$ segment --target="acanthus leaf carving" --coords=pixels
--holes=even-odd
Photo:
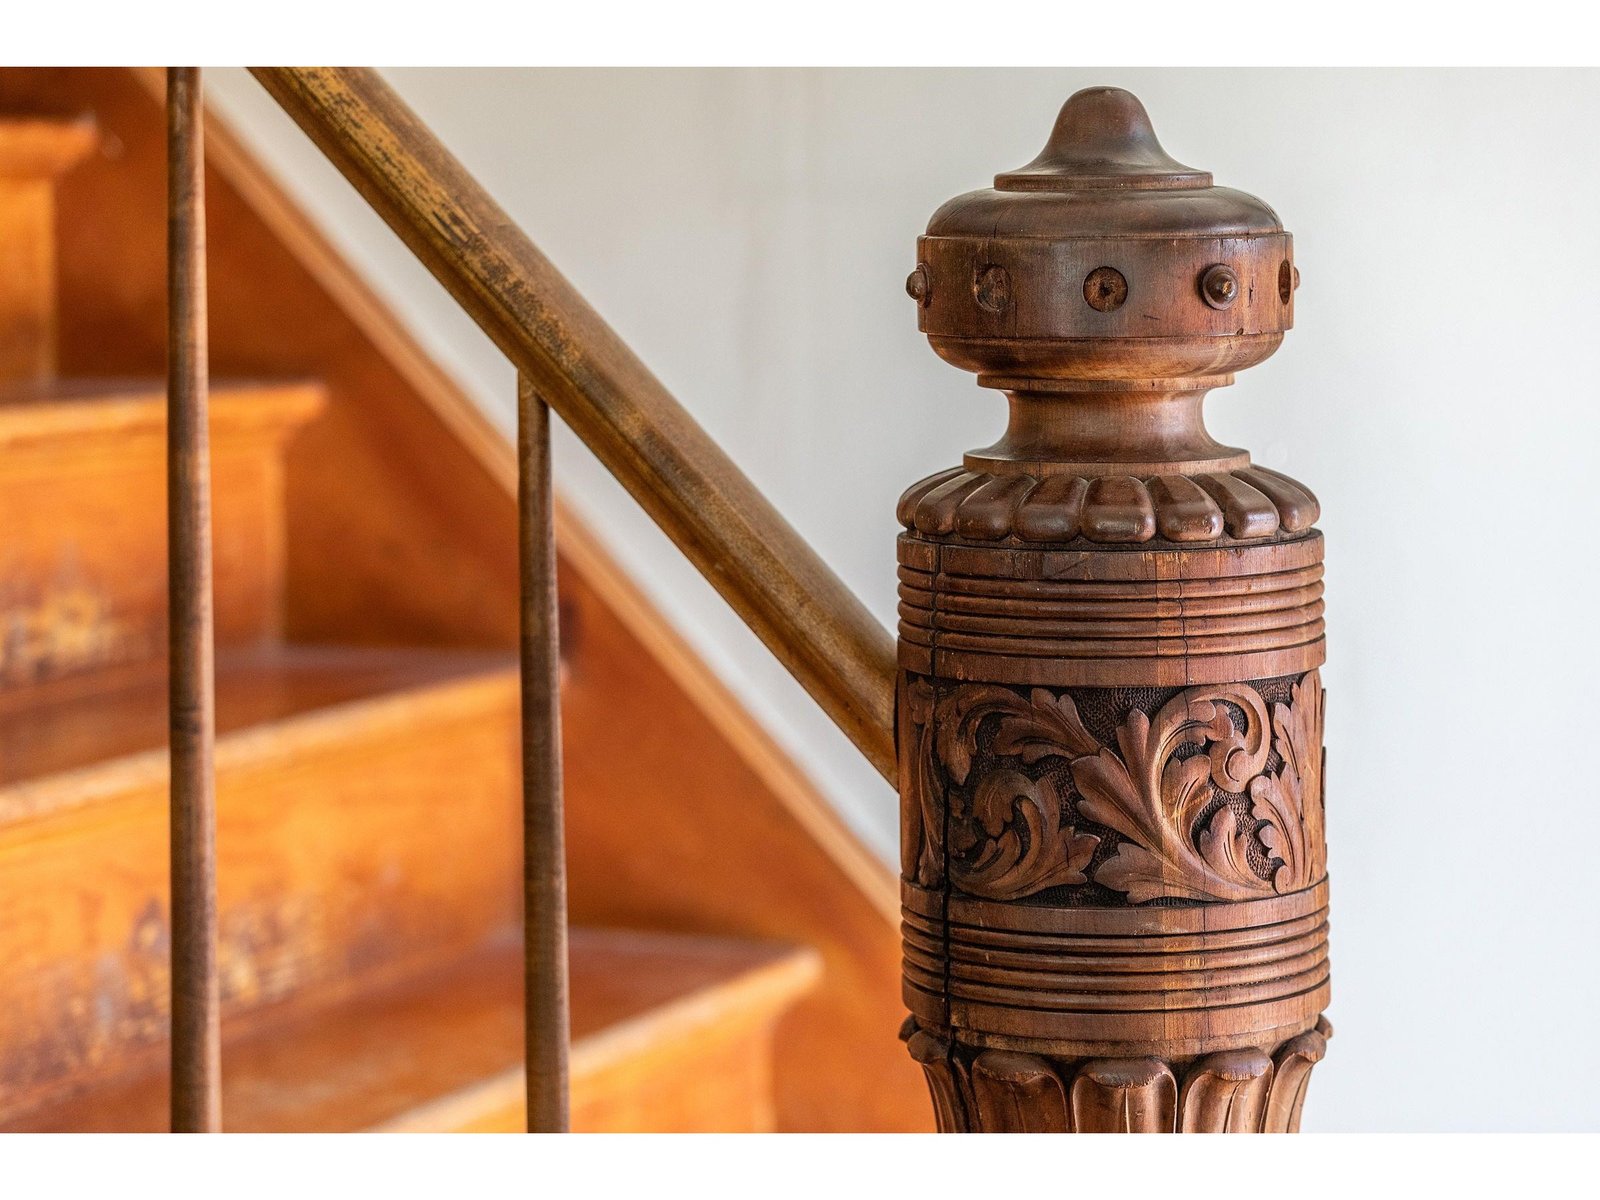
[[[1219,877],[1250,881],[1251,891],[1256,890],[1255,883],[1257,877],[1249,864],[1250,833],[1240,828],[1236,814],[1229,806],[1223,806],[1216,811],[1208,825],[1196,836],[1196,846],[1201,856]]]
[[[1321,775],[1324,699],[1319,673],[1313,670],[1291,689],[1291,703],[1273,705],[1274,745],[1283,764],[1276,773],[1262,775],[1251,782],[1249,794],[1255,803],[1253,814],[1264,823],[1261,832],[1262,844],[1281,862],[1272,879],[1276,890],[1282,894],[1309,886],[1321,878],[1325,868],[1325,816]]]
[[[1060,823],[1064,805],[1058,789],[1048,778],[1034,780],[1018,771],[1008,770],[988,773],[974,790],[971,815],[973,822],[989,838],[971,859],[951,859],[951,875],[964,891],[994,899],[1011,900],[1055,886],[1086,883],[1085,871],[1101,839],[1093,835],[1081,834]]]
[[[989,717],[998,716],[993,751],[998,756],[1016,757],[1031,766],[1046,757],[1092,753],[1099,745],[1083,725],[1074,702],[1066,692],[1057,697],[1044,688],[1034,688],[1026,699],[1010,689],[993,684],[963,687],[942,702],[938,726],[938,756],[957,783],[966,783],[977,748],[978,727]]]
[[[954,883],[973,895],[1010,901],[1055,886],[1087,883],[1085,871],[1100,841],[1096,836],[1079,833],[1063,821],[1067,806],[1058,786],[1047,777],[1036,779],[1010,768],[991,772],[976,784],[968,807],[958,795],[950,799],[950,874]],[[978,748],[978,730],[988,718],[996,718],[992,752],[1032,766],[1047,757],[1089,752],[1098,744],[1082,723],[1072,697],[1036,687],[1026,698],[999,685],[961,688],[941,702],[936,720],[938,758],[958,785],[967,782]]]
[[[1266,763],[1268,716],[1263,698],[1252,688],[1237,684],[1183,691],[1159,709],[1153,719],[1135,709],[1116,731],[1121,757],[1108,748],[1072,764],[1073,779],[1083,798],[1079,809],[1087,819],[1116,830],[1126,839],[1097,872],[1097,881],[1127,894],[1133,904],[1168,895],[1198,900],[1242,901],[1271,893],[1271,884],[1251,870],[1247,856],[1248,832],[1239,830],[1235,814],[1225,806],[1217,810],[1204,830],[1197,829],[1198,818],[1215,796],[1215,786],[1241,792]],[[1244,728],[1236,727],[1227,707],[1230,703],[1244,714]],[[1192,744],[1208,752],[1180,759],[1179,750]]]
[[[902,771],[908,774],[903,783],[902,869],[905,875],[925,887],[938,887],[943,883],[944,827],[942,789],[935,775],[933,737],[935,692],[926,679],[914,678],[908,682],[904,701],[905,727],[902,731]],[[916,742],[914,751],[909,746],[910,742]]]
[[[1258,691],[1247,684],[1206,685],[1181,691],[1151,715],[1134,708],[1115,730],[1115,747],[1102,745],[1085,727],[1072,696],[1035,687],[1026,696],[999,685],[965,685],[938,699],[927,681],[913,680],[908,691],[911,732],[918,743],[908,782],[908,818],[918,852],[907,849],[906,868],[923,887],[942,885],[946,864],[953,883],[976,896],[1010,901],[1056,886],[1085,883],[1101,838],[1074,827],[1069,799],[1049,773],[1035,778],[1004,761],[1033,767],[1051,757],[1063,759],[1078,794],[1077,815],[1121,835],[1116,851],[1091,872],[1094,881],[1126,894],[1132,904],[1166,897],[1203,901],[1239,901],[1299,890],[1320,880],[1325,866],[1321,780],[1322,691],[1315,670],[1291,688],[1290,701],[1269,706]],[[944,788],[940,767],[960,789],[969,783],[980,748],[979,731],[993,718],[986,752],[1002,762],[972,783],[970,794]],[[1249,817],[1215,799],[1219,790],[1251,799]],[[1273,748],[1283,762],[1276,772],[1264,771]],[[947,802],[949,863],[944,861]]]

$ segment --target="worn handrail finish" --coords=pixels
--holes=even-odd
[[[193,67],[168,70],[168,514],[171,942],[171,1128],[176,1132],[215,1132],[221,1129],[220,1002],[217,951],[214,658],[208,398],[208,358],[203,146],[199,71]]]
[[[373,70],[340,68],[255,68],[254,75],[688,557],[888,781],[896,781],[893,733],[895,650],[891,636],[422,122]]]

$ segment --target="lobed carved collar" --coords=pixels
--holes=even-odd
[[[903,527],[917,534],[989,542],[1012,541],[1031,544],[1058,544],[1081,540],[1102,544],[1139,544],[1154,541],[1194,544],[1269,540],[1310,530],[1320,513],[1319,503],[1307,487],[1278,472],[1254,465],[1210,473],[1149,475],[993,474],[956,466],[914,484],[901,497],[896,512]]]

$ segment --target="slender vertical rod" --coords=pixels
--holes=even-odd
[[[201,88],[198,68],[169,68],[167,76],[169,202],[168,219],[168,523],[171,920],[171,1123],[174,1132],[215,1132],[221,1129],[219,1000],[215,871],[214,686],[210,480],[207,410],[208,364]]]
[[[566,1132],[569,1124],[568,1077],[569,1014],[567,913],[560,734],[558,613],[550,453],[549,409],[527,377],[519,373],[519,530],[521,578],[521,660],[524,823],[525,1017],[528,1128],[530,1132]]]

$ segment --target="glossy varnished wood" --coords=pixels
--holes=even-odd
[[[93,120],[82,116],[50,118],[33,115],[0,115],[0,382],[47,379],[55,370],[57,344],[56,216],[55,187],[58,178],[93,153],[99,140]]]
[[[169,732],[171,757],[171,972],[172,1070],[171,1123],[175,1132],[213,1132],[221,1129],[220,994],[217,966],[214,639],[212,572],[203,134],[200,76],[196,68],[168,69],[169,224],[168,481]]]
[[[447,783],[473,799],[459,844],[412,818],[407,789],[390,832],[351,834],[383,843],[382,858],[357,873],[397,918],[378,931],[429,928],[420,913],[493,912],[515,924],[517,527],[515,449],[439,367],[212,111],[207,126],[219,642],[271,639],[501,647],[507,667],[496,681],[452,686],[448,735],[439,752],[471,767]],[[630,563],[603,554],[600,538],[557,503],[568,705],[564,713],[571,902],[578,921],[747,935],[818,947],[822,977],[777,1023],[771,1058],[772,1117],[781,1130],[927,1129],[931,1122],[918,1069],[885,1032],[899,1020],[896,900],[891,873],[841,824],[798,763],[781,751],[629,580]],[[162,72],[81,69],[0,71],[0,104],[43,111],[90,112],[118,155],[93,155],[59,180],[62,368],[94,376],[160,375],[164,354]],[[428,747],[396,733],[397,771],[368,779],[355,760],[320,754],[363,728],[358,711],[428,719],[439,694],[405,694],[291,722],[294,755],[320,749],[298,772],[262,776],[251,797],[283,786],[308,818],[323,787],[361,798],[371,789],[447,786]],[[7,791],[19,804],[96,805],[123,768],[159,795],[165,770],[159,750],[105,770],[69,771]],[[98,445],[109,464],[123,434],[94,435],[95,416],[81,409],[60,443],[11,444],[0,464],[30,462],[48,479],[64,444]],[[252,549],[243,533],[253,523],[228,511],[251,495],[250,479],[275,483],[287,521],[258,523],[275,538]],[[325,995],[313,959],[268,953],[263,983]],[[264,389],[228,408],[223,376],[315,380],[280,407]],[[117,484],[85,463],[68,495],[104,498],[80,528],[110,527]],[[405,857],[410,830],[419,838],[417,905],[388,888],[381,864]],[[258,736],[222,737],[222,754],[272,764],[282,730],[268,720]],[[61,685],[79,700],[128,683],[129,667],[100,670],[84,665]],[[261,426],[262,447],[246,452],[249,413],[292,410],[295,419]],[[51,1054],[43,1028],[15,1029],[11,1054]],[[240,709],[222,657],[220,723],[225,735]],[[49,578],[46,510],[34,507],[38,532],[25,540]],[[385,932],[363,964],[380,965],[407,941]],[[138,587],[140,575],[116,570],[108,549],[100,581]],[[63,1009],[94,993],[86,977],[58,992]],[[260,590],[229,592],[230,564],[258,580]],[[160,531],[159,421],[156,425],[155,523]],[[717,1079],[753,1069],[722,1057]],[[159,547],[132,547],[130,559],[159,561]],[[31,408],[29,425],[43,425],[49,403]],[[438,930],[477,928],[452,916]],[[381,752],[358,737],[351,754]],[[119,876],[99,870],[108,894]],[[629,1118],[648,1128],[648,1106]],[[516,1098],[508,1125],[524,1119]],[[252,688],[280,690],[260,675]],[[520,1099],[521,1073],[507,1086]]]
[[[580,1132],[765,1132],[776,1128],[777,1113],[772,1093],[774,1052],[780,1018],[816,986],[819,962],[815,953],[778,944],[717,937],[652,934],[577,926],[572,934],[572,990],[576,1000],[571,1064],[573,1128]],[[483,1077],[381,1124],[380,1130],[402,1132],[449,1130],[502,1133],[524,1128],[522,1070],[514,1068]]]
[[[214,400],[227,380],[312,380],[327,400],[315,420],[296,430],[275,467],[283,479],[282,626],[295,640],[514,647],[517,634],[515,455],[503,436],[448,379],[212,110],[206,113],[210,334]],[[165,163],[162,70],[28,69],[0,71],[0,108],[93,113],[109,152],[92,155],[57,181],[60,373],[75,380],[162,377],[165,359]],[[219,637],[225,637],[230,605],[218,594]],[[229,490],[218,479],[215,502],[226,503]]]
[[[256,70],[257,77],[675,542],[886,778],[893,779],[893,650],[887,633],[741,472],[379,76],[370,70],[269,68]]]
[[[571,912],[577,923],[744,934],[811,945],[822,955],[822,980],[783,1018],[777,1034],[774,1087],[780,1127],[787,1130],[926,1132],[932,1121],[915,1068],[898,1044],[880,1034],[902,1019],[897,991],[899,914],[893,877],[808,780],[803,765],[784,751],[697,656],[583,525],[565,511],[558,523],[569,623],[579,649],[570,661],[563,699]],[[686,748],[723,746],[716,754]]]
[[[0,642],[0,690],[77,679],[92,688],[99,673],[164,660],[168,636],[166,552],[166,399],[160,379],[61,382],[0,388],[0,512],[5,513],[5,536],[0,539],[0,618],[8,632]],[[325,409],[325,389],[308,383],[218,383],[211,388],[210,439],[213,488],[213,587],[217,644],[233,647],[281,637],[285,623],[285,446]]]
[[[506,1131],[525,1128],[520,1050],[521,970],[517,948],[504,944],[332,1004],[280,1006],[227,1024],[229,1070],[224,1087],[230,1130],[241,1132],[382,1130],[411,1132]],[[772,1128],[770,1082],[773,1023],[817,978],[816,958],[803,950],[746,941],[579,928],[572,935],[574,1129],[597,1132],[756,1131]],[[138,1068],[61,1101],[16,1114],[4,1123],[8,1130],[151,1131],[162,1127],[164,1080]]]
[[[217,818],[219,967],[223,1014],[232,1020],[281,1002],[316,1003],[361,991],[397,974],[451,960],[515,928],[520,867],[516,845],[517,687],[514,655],[478,652],[270,647],[220,656]],[[67,696],[8,695],[0,709],[0,756],[7,778],[0,790],[0,956],[11,968],[0,975],[0,1107],[7,1112],[64,1095],[135,1063],[164,1060],[168,1036],[167,766],[163,671]]]
[[[58,811],[57,780],[81,779],[84,772],[124,774],[137,762],[139,771],[158,762],[166,741],[166,683],[164,665],[157,661],[97,674],[92,680],[75,678],[0,693],[0,822]],[[222,650],[218,663],[218,732],[225,738],[319,709],[341,706],[485,672],[507,675],[513,659],[504,652],[439,649],[402,649],[270,643]]]

